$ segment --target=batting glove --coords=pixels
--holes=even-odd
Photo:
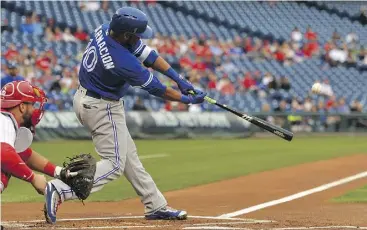
[[[180,81],[177,82],[177,84],[182,94],[187,95],[189,94],[189,91],[194,91],[194,89],[193,85],[189,81],[185,79],[180,75]]]
[[[199,90],[192,90],[196,93],[193,95],[191,94],[187,95],[182,95],[181,98],[181,102],[185,103],[186,104],[199,104],[203,102],[205,97],[208,94]]]

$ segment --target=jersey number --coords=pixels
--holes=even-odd
[[[98,58],[97,53],[95,46],[90,46],[84,53],[85,55],[83,59],[83,65],[85,69],[89,72],[93,71],[97,63]]]

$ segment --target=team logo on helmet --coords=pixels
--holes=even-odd
[[[6,89],[4,89],[6,88],[2,89],[1,94],[1,95],[3,98],[6,94]]]

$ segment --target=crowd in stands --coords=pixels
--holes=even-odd
[[[156,33],[156,37],[145,42],[164,57],[170,56],[178,58],[178,63],[174,66],[197,87],[206,90],[218,90],[224,95],[233,95],[237,92],[250,92],[260,98],[275,97],[278,90],[288,91],[293,87],[286,76],[274,76],[270,73],[257,71],[242,71],[232,62],[232,58],[244,57],[254,61],[275,60],[286,65],[291,65],[312,58],[322,58],[332,66],[343,64],[353,65],[360,61],[367,66],[367,50],[358,43],[358,36],[352,32],[343,39],[336,30],[331,39],[322,47],[318,40],[318,36],[310,26],[304,34],[297,28],[290,32],[289,40],[281,42],[277,41],[264,40],[247,36],[243,37],[237,36],[230,40],[220,40],[213,36],[200,35],[188,39],[182,36],[162,36]],[[38,50],[25,44],[21,47],[17,47],[11,42],[2,56],[1,81],[2,86],[12,79],[25,79],[43,88],[50,93],[73,94],[78,86],[78,79],[79,63],[81,59],[83,50],[74,56],[66,55],[62,58],[57,58],[52,47],[47,50]],[[18,28],[1,28],[5,30],[18,29],[24,33],[35,34],[49,41],[80,42],[86,44],[90,36],[80,28],[59,28],[52,19],[45,20],[33,13],[25,16],[23,24]],[[338,100],[332,99],[334,95],[329,95],[331,102],[324,104],[313,105],[308,97],[303,100],[297,98],[290,101],[281,101],[275,105],[263,104],[263,111],[271,110],[278,111],[349,111],[362,111],[357,102],[353,103],[353,107],[347,108],[343,99]],[[108,2],[80,2],[79,7],[85,11],[108,10]],[[164,110],[188,110],[186,106],[175,103],[167,103]],[[65,106],[61,100],[52,99],[50,110],[63,110]],[[167,78],[163,78],[166,85],[173,85],[172,81]],[[228,74],[236,73],[236,80],[230,79]]]

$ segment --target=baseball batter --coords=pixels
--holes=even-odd
[[[109,24],[102,25],[96,29],[84,53],[79,74],[80,85],[74,97],[74,110],[78,119],[91,133],[95,149],[101,158],[97,164],[91,193],[100,190],[107,183],[124,175],[132,185],[144,205],[146,219],[186,219],[187,215],[186,211],[176,210],[167,206],[167,201],[157,187],[151,176],[147,173],[138,157],[136,146],[130,135],[126,125],[123,100],[121,100],[130,86],[141,88],[151,94],[168,100],[177,101],[188,104],[195,104],[202,103],[206,94],[193,88],[193,86],[174,71],[169,64],[154,51],[140,40],[153,37],[153,31],[148,25],[148,20],[145,14],[137,9],[129,7],[122,7],[114,14]],[[71,188],[60,180],[52,180],[47,185],[45,199],[45,216],[48,223],[56,223],[56,212],[59,204],[67,200],[78,198]],[[165,86],[144,66],[153,68],[174,80],[177,84],[181,92]],[[188,94],[190,90],[195,91],[195,95]]]

